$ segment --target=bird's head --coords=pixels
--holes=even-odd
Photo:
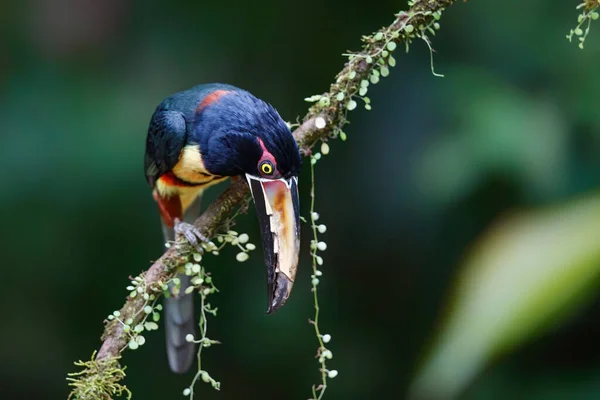
[[[291,292],[297,269],[300,237],[298,187],[298,176],[301,165],[300,152],[289,128],[272,106],[247,92],[238,89],[234,90],[220,90],[213,92],[198,106],[194,136],[199,139],[204,166],[212,174],[226,176],[243,176],[249,184],[255,204],[260,226],[267,268],[268,302],[267,313],[275,312],[284,304]]]

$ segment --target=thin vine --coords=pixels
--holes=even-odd
[[[592,21],[597,20],[600,16],[598,9],[600,6],[600,0],[585,0],[576,7],[577,10],[581,10],[578,16],[578,24],[575,28],[570,30],[569,34],[566,36],[570,43],[574,37],[577,37],[579,42],[578,48],[583,49],[585,41],[590,31]]]
[[[313,319],[308,322],[313,325],[318,344],[316,357],[320,365],[321,384],[312,386],[312,398],[309,400],[321,400],[327,388],[327,379],[334,379],[338,374],[338,370],[327,370],[326,361],[333,359],[333,353],[324,346],[331,340],[331,335],[327,334],[321,334],[319,322],[320,311],[317,286],[319,285],[322,273],[317,267],[323,265],[323,259],[317,252],[326,250],[327,246],[325,242],[319,240],[318,233],[326,233],[326,225],[322,224],[317,225],[316,221],[320,218],[319,214],[315,211],[315,175],[314,170],[316,162],[320,157],[316,158],[314,154],[311,158],[310,168],[311,174],[311,186],[310,195],[311,199],[310,208],[310,217],[313,236],[311,243],[312,271],[311,280],[313,296],[314,314]],[[326,148],[325,154],[329,154],[328,146],[324,141],[321,147],[322,152]]]
[[[207,370],[203,369],[202,356],[203,349],[211,346],[215,344],[221,344],[218,340],[211,339],[207,336],[208,324],[208,315],[217,316],[218,308],[214,307],[207,301],[209,296],[218,291],[209,272],[201,264],[203,257],[201,253],[197,252],[192,254],[192,262],[188,262],[184,267],[186,276],[191,276],[191,285],[186,289],[185,293],[190,294],[195,291],[199,293],[200,297],[200,311],[199,328],[200,338],[196,339],[191,333],[186,336],[186,341],[198,344],[197,357],[197,370],[189,386],[183,390],[183,395],[189,397],[190,400],[194,400],[194,390],[196,383],[200,380],[211,385],[214,390],[220,390],[221,383],[213,378]],[[203,245],[203,249],[210,252],[214,255],[219,255],[221,250],[226,246],[230,245],[240,250],[236,256],[236,260],[243,263],[249,259],[249,253],[257,248],[255,245],[249,242],[249,237],[246,233],[239,234],[235,231],[229,230],[224,234],[217,234],[216,239],[219,244],[218,246],[211,242]],[[241,211],[239,209],[234,216]],[[230,222],[227,226],[231,226]]]
[[[195,284],[200,285],[206,284],[199,290],[200,296],[200,318],[199,323],[200,339],[196,340],[192,334],[186,335],[186,341],[199,344],[197,354],[197,371],[189,387],[185,388],[183,392],[183,396],[187,396],[192,400],[194,397],[194,389],[196,382],[200,379],[206,383],[210,383],[215,390],[220,390],[220,382],[216,381],[207,371],[202,369],[202,351],[205,347],[209,347],[215,344],[220,344],[219,341],[209,339],[207,335],[207,313],[216,317],[218,308],[212,308],[211,304],[207,302],[207,297],[211,294],[218,291],[209,275],[202,266],[196,279],[196,280]]]

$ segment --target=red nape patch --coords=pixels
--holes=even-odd
[[[174,224],[176,218],[182,220],[182,207],[180,199],[178,195],[174,195],[169,197],[163,197],[155,190],[153,193],[153,198],[157,201],[159,208],[161,216],[164,222],[168,227],[173,228]]]
[[[204,109],[216,101],[223,96],[233,92],[226,90],[217,90],[212,92],[205,96],[198,106],[197,105],[196,112],[198,113],[202,112]]]

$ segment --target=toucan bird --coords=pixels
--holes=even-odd
[[[145,173],[159,207],[165,240],[173,240],[176,232],[181,232],[192,241],[201,237],[189,223],[199,216],[201,194],[207,188],[230,177],[241,176],[247,180],[254,200],[260,227],[267,269],[268,313],[276,312],[287,300],[292,289],[298,262],[300,227],[299,223],[298,176],[301,166],[301,156],[297,145],[287,125],[273,107],[244,90],[226,84],[205,84],[174,94],[161,102],[152,116],[147,136],[145,160]],[[195,345],[185,340],[186,335],[195,332],[195,319],[192,295],[184,295],[184,289],[190,285],[189,278],[182,274],[180,295],[165,299],[167,348],[170,367],[175,372],[181,373],[188,370],[194,358]]]

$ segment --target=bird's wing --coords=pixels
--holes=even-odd
[[[181,152],[187,140],[186,120],[180,111],[162,110],[158,109],[152,117],[148,131],[146,146],[145,163],[145,172],[147,180],[152,186],[160,176],[169,171],[177,164]]]
[[[160,106],[153,115],[149,126],[146,145],[145,164],[145,173],[147,181],[153,186],[158,178],[172,169],[178,162],[181,152],[187,141],[186,119],[180,111],[168,110]],[[182,274],[178,276],[181,282],[180,296],[164,299],[167,353],[170,367],[174,372],[183,373],[187,371],[193,362],[195,350],[195,343],[185,341],[186,334],[195,334],[195,324],[193,295],[185,295],[185,289],[190,285],[189,276]],[[189,207],[184,216],[184,220],[192,222],[199,216],[200,199],[198,199]],[[172,241],[176,238],[173,228],[169,227],[162,221],[164,241]]]

